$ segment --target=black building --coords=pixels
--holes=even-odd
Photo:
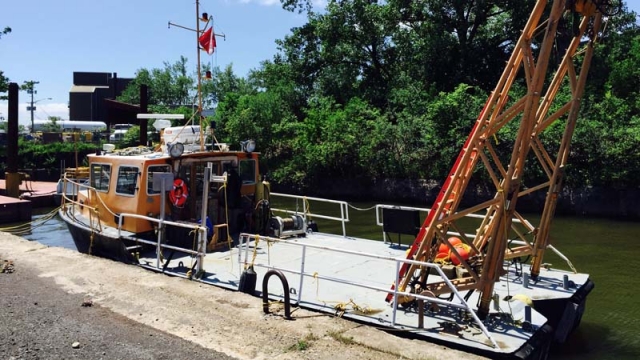
[[[118,78],[116,73],[92,72],[73,72],[73,83],[69,95],[69,117],[73,120],[85,120],[107,122],[107,109],[105,103],[105,99],[114,99],[122,93],[126,87],[133,79],[129,78]]]

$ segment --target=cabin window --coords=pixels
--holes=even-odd
[[[139,171],[137,167],[125,166],[120,166],[118,170],[118,175],[116,189],[116,194],[129,195],[135,195],[135,193],[137,186],[138,175]]]
[[[242,180],[242,184],[254,184],[256,181],[256,175],[255,168],[256,164],[254,158],[249,160],[241,160],[239,163],[239,175]]]
[[[170,172],[170,167],[167,165],[153,165],[148,167],[147,174],[147,194],[151,195],[158,194],[161,192],[159,191],[153,190],[153,174],[154,172],[161,173],[166,173]]]
[[[111,172],[111,165],[105,164],[91,164],[91,186],[97,190],[97,191],[106,192],[109,190],[109,183]]]

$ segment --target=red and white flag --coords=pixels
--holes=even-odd
[[[206,54],[212,55],[216,46],[216,42],[213,30],[213,29],[212,25],[208,30],[203,33],[199,38],[199,43],[202,48],[208,53]]]

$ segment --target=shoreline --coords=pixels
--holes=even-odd
[[[290,184],[272,184],[272,191],[276,192],[320,197],[324,198],[363,202],[372,201],[382,203],[395,203],[426,208],[432,206],[443,184],[435,180],[419,179],[347,179],[333,178],[329,181],[319,180],[315,183],[304,188],[297,187]],[[619,188],[596,186],[572,187],[564,186],[558,196],[558,201],[555,214],[565,216],[576,216],[606,219],[629,220],[634,221],[640,219],[640,189],[635,187]],[[462,200],[461,206],[470,206],[489,200],[495,196],[496,189],[489,184],[473,183],[468,186]],[[547,191],[537,191],[520,198],[517,207],[520,212],[541,213],[544,207]]]
[[[298,308],[292,313],[293,321],[284,320],[281,310],[269,315],[263,314],[261,298],[156,273],[141,268],[86,255],[64,248],[50,247],[5,233],[0,233],[0,259],[13,261],[15,272],[1,275],[0,284],[18,280],[19,285],[13,285],[14,296],[28,296],[31,288],[41,288],[43,297],[57,293],[74,297],[72,306],[78,310],[64,315],[81,318],[88,311],[105,310],[103,317],[114,319],[120,317],[142,328],[135,331],[158,331],[185,341],[184,347],[192,344],[198,348],[216,351],[216,358],[225,359],[224,355],[244,359],[399,359],[482,359],[482,357],[428,342],[401,338],[374,328],[332,316]],[[11,305],[24,309],[34,306],[32,302],[22,301]],[[89,299],[96,305],[86,308],[80,306],[84,298]],[[62,309],[49,305],[48,313],[57,314]],[[73,349],[70,344],[63,343],[73,355],[80,349]],[[150,351],[162,351],[153,343],[148,345]],[[99,352],[96,359],[103,355]],[[48,288],[39,285],[45,283]]]

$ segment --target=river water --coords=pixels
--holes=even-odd
[[[580,327],[573,333],[568,342],[561,347],[554,349],[551,355],[551,359],[640,359],[640,301],[637,296],[640,289],[640,278],[636,266],[640,265],[639,257],[638,236],[640,232],[640,223],[576,217],[556,217],[553,222],[551,236],[553,245],[570,258],[579,272],[589,273],[596,285],[587,302],[587,308]],[[43,224],[35,228],[23,237],[51,246],[58,246],[76,249],[65,225],[57,216]],[[359,211],[352,207],[349,211],[350,222],[346,225],[348,235],[376,239],[382,239],[381,229],[375,225],[375,210]],[[318,220],[319,230],[341,234],[343,229],[339,223]],[[554,267],[568,269],[565,262],[550,252],[545,253],[545,262],[552,263]],[[34,220],[41,218],[52,209],[42,209],[40,214],[34,215]],[[353,203],[357,208],[365,209],[373,204]],[[326,213],[320,209],[314,204],[313,212]],[[409,243],[413,240],[406,236],[402,243]],[[536,219],[527,218],[535,225]]]

